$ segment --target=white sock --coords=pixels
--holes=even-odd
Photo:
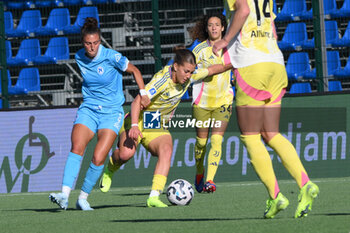
[[[83,191],[81,191],[79,196],[78,199],[85,199],[86,200],[87,199],[89,194]]]
[[[71,188],[67,186],[62,186],[62,193],[63,193],[68,197],[69,197],[71,190]]]
[[[149,197],[158,196],[160,195],[159,191],[155,190],[151,190]]]

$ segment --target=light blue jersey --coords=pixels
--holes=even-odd
[[[83,105],[87,105],[94,108],[98,108],[104,112],[103,108],[110,109],[120,108],[123,104],[125,100],[123,92],[122,79],[122,72],[126,71],[128,66],[129,60],[118,52],[114,50],[105,48],[104,46],[100,45],[96,56],[92,60],[85,55],[85,49],[80,49],[75,56],[76,61],[81,71],[83,78],[82,95],[83,93]]]
[[[126,70],[130,61],[118,52],[111,49],[107,49],[101,45],[100,45],[96,56],[92,60],[85,55],[85,50],[84,48],[78,51],[75,56],[76,61],[81,71],[81,75],[83,76],[83,85],[82,89],[83,99],[83,104],[79,107],[74,124],[82,124],[88,127],[94,133],[101,129],[112,129],[117,135],[123,122],[124,111],[122,106],[125,100],[123,92],[122,79],[122,72]]]

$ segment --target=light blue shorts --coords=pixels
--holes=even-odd
[[[103,129],[110,129],[114,131],[118,135],[121,127],[123,124],[124,116],[124,112],[122,107],[119,109],[114,110],[107,113],[98,108],[94,109],[83,105],[79,107],[74,124],[82,124],[88,127],[92,132],[96,133],[98,130]]]

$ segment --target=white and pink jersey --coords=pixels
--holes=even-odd
[[[229,69],[228,71],[221,73],[217,75],[209,76],[199,81],[193,83],[193,104],[195,104],[202,108],[209,109],[220,107],[226,104],[232,104],[233,98],[233,92],[230,80],[231,78],[231,72]],[[225,64],[223,56],[218,57],[213,54],[211,45],[210,45],[209,41],[204,41],[198,45],[192,50],[196,58],[198,68],[207,68],[212,65],[217,64]]]
[[[250,9],[250,13],[240,32],[236,36],[229,44],[227,48],[230,61],[234,68],[240,68],[263,62],[272,62],[284,65],[284,60],[283,55],[277,44],[277,37],[273,20],[276,16],[273,12],[273,0],[246,0]],[[232,20],[234,15],[235,7],[234,7],[236,0],[224,0],[224,6],[226,10],[226,16]]]

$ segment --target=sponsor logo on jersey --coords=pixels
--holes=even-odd
[[[150,95],[152,96],[156,93],[156,89],[155,88],[151,88],[149,91]]]
[[[97,71],[99,75],[103,75],[104,71],[103,67],[99,66],[97,69]]]
[[[115,54],[115,59],[117,63],[118,63],[121,57],[121,54]]]

